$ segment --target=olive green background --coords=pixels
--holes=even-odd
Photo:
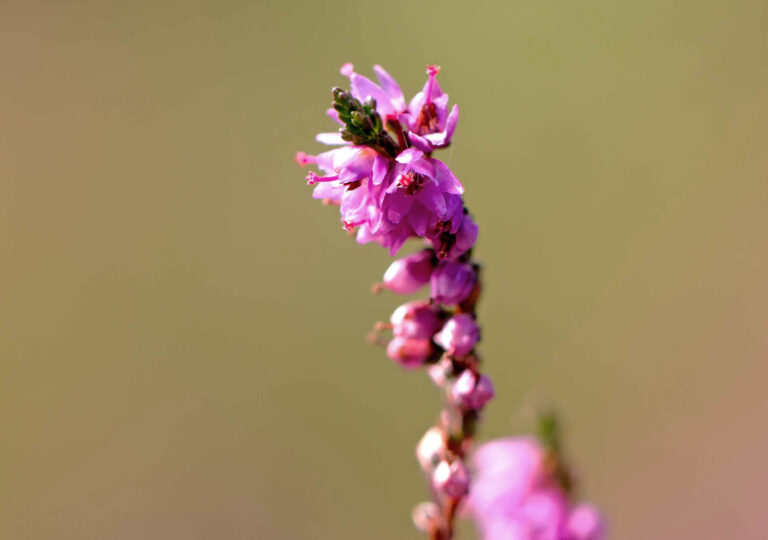
[[[768,7],[766,0],[682,1],[231,2],[177,0],[145,2],[0,2],[0,538],[9,540],[78,539],[415,539],[408,512],[426,493],[413,453],[414,444],[438,413],[438,394],[424,375],[401,372],[364,338],[374,321],[386,318],[399,299],[368,294],[389,260],[378,246],[358,246],[341,231],[336,211],[312,200],[293,152],[319,150],[313,133],[335,129],[324,114],[331,86],[345,83],[337,68],[349,60],[365,75],[376,62],[388,68],[410,96],[422,86],[426,63],[441,64],[440,82],[462,112],[453,147],[441,154],[467,186],[466,199],[482,230],[476,253],[486,265],[482,349],[499,397],[488,407],[482,437],[497,437],[527,429],[533,409],[555,402],[566,421],[569,456],[580,474],[580,495],[606,510],[615,540],[766,538],[768,298]]]

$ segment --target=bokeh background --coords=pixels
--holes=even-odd
[[[606,510],[615,540],[766,539],[768,323],[768,7],[766,0],[645,2],[606,0],[387,2],[2,1],[0,7],[0,537],[7,540],[80,539],[416,539],[408,513],[426,494],[412,448],[438,411],[438,395],[426,377],[401,372],[364,339],[373,322],[386,318],[399,299],[368,294],[389,260],[378,246],[358,246],[341,231],[336,211],[314,202],[293,159],[295,150],[318,151],[313,134],[334,128],[324,114],[341,63],[351,60],[363,74],[380,62],[413,94],[423,83],[426,63],[441,64],[440,82],[462,109],[454,146],[442,155],[467,186],[466,200],[482,227],[477,253],[486,265],[486,293],[480,307],[487,370],[497,383],[498,397],[488,409],[481,435],[490,438],[526,430],[535,407],[556,403],[566,424],[569,456],[580,474],[580,495]]]

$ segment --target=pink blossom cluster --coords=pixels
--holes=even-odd
[[[376,242],[389,249],[391,254],[397,253],[406,240],[412,237],[424,238],[434,243],[437,253],[444,258],[458,258],[475,243],[477,228],[469,215],[465,213],[461,196],[465,189],[445,163],[432,157],[432,151],[449,146],[458,121],[459,108],[455,105],[449,111],[447,94],[443,93],[436,79],[440,67],[428,66],[428,78],[422,90],[407,103],[397,82],[381,66],[374,66],[379,85],[355,72],[351,64],[345,64],[340,71],[350,79],[350,95],[360,102],[372,101],[385,129],[384,134],[394,142],[389,152],[366,145],[356,145],[344,139],[341,132],[319,133],[315,140],[338,147],[315,156],[300,152],[295,157],[300,165],[315,164],[323,174],[311,172],[305,177],[309,185],[316,185],[312,196],[327,203],[339,205],[342,223],[347,230],[356,230],[359,243]],[[339,125],[345,125],[335,107],[327,112]]]
[[[535,437],[516,437],[496,440],[485,444],[476,449],[472,458],[474,473],[470,494],[467,500],[466,510],[475,519],[484,540],[601,540],[604,535],[603,519],[596,508],[588,504],[572,505],[560,481],[555,473],[557,456],[543,446]]]

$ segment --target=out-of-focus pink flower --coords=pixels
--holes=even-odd
[[[604,536],[604,521],[601,514],[597,508],[589,504],[581,504],[572,508],[566,524],[566,540],[598,540]]]
[[[603,531],[602,518],[593,507],[584,505],[570,509],[566,494],[552,476],[547,464],[547,452],[533,436],[501,439],[484,444],[476,450],[472,458],[474,476],[466,507],[467,512],[476,522],[484,540],[601,540]]]

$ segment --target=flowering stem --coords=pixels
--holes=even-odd
[[[429,284],[430,299],[408,302],[394,312],[389,325],[377,325],[370,341],[382,344],[379,332],[391,330],[393,337],[385,343],[388,357],[407,369],[426,368],[434,383],[442,389],[446,400],[438,423],[427,431],[417,448],[417,457],[427,476],[432,502],[419,504],[414,511],[414,522],[433,540],[453,540],[455,516],[469,489],[469,471],[464,461],[482,408],[495,395],[490,380],[478,370],[479,358],[474,349],[480,338],[475,309],[480,292],[479,266],[470,258],[479,230],[463,203],[464,187],[445,163],[431,156],[435,150],[449,146],[459,114],[456,106],[448,113],[448,100],[436,80],[439,67],[428,66],[428,83],[412,100],[406,101],[398,84],[379,66],[374,67],[381,86],[354,72],[354,66],[345,63],[340,72],[350,78],[350,91],[334,87],[331,116],[341,123],[340,137],[322,137],[318,141],[334,140],[343,146],[315,156],[296,154],[299,165],[315,164],[324,174],[308,173],[307,183],[314,186],[314,198],[340,205],[341,221],[350,233],[356,229],[358,243],[378,242],[394,255],[410,237],[424,241],[426,249],[393,262],[384,275],[384,282],[373,290],[388,289],[399,294],[411,295]]]

